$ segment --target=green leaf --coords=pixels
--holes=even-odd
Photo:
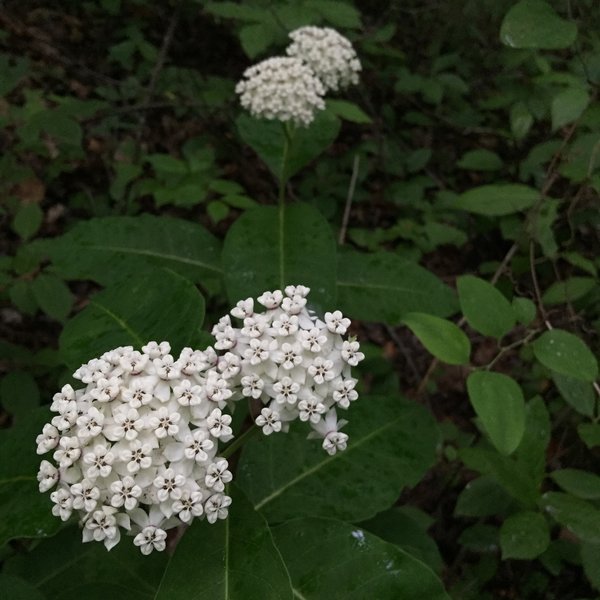
[[[155,171],[172,175],[186,175],[188,172],[188,168],[185,162],[168,154],[154,154],[145,156],[145,161],[151,164]]]
[[[9,287],[9,298],[19,311],[23,313],[33,315],[37,311],[38,306],[32,291],[32,286],[31,282],[23,279],[18,279]]]
[[[67,323],[59,339],[60,352],[65,364],[73,368],[118,346],[131,345],[138,348],[150,341],[169,341],[175,354],[187,346],[203,322],[205,305],[203,297],[189,280],[168,269],[157,269],[152,271],[143,271],[123,282],[109,287],[91,298],[89,305]]]
[[[533,342],[534,354],[538,361],[548,368],[560,374],[590,382],[594,382],[598,375],[598,365],[595,357],[585,343],[578,337],[559,328],[545,332]]]
[[[495,479],[486,475],[469,482],[460,494],[456,502],[455,511],[455,515],[474,517],[482,517],[493,516],[505,513],[514,502],[511,498]]]
[[[479,171],[496,171],[502,168],[503,163],[499,156],[494,152],[484,149],[478,149],[466,152],[457,163],[458,167],[466,170]]]
[[[111,598],[134,600],[153,600],[169,557],[166,552],[155,552],[146,557],[133,544],[131,538],[123,536],[120,543],[108,553],[102,543],[94,542],[83,544],[81,540],[81,530],[77,527],[68,527],[52,539],[45,541],[34,548],[31,552],[18,554],[6,562],[5,573],[25,579],[47,599],[74,600],[104,600]],[[47,511],[51,512],[49,500]],[[59,519],[52,517],[59,524]]]
[[[22,239],[27,240],[37,233],[43,221],[44,214],[41,208],[36,204],[22,204],[15,215],[12,224],[13,229]]]
[[[569,302],[573,302],[583,297],[597,286],[597,279],[589,277],[572,277],[563,281],[558,281],[552,284],[542,295],[542,302],[546,305],[552,305],[561,304]]]
[[[520,387],[516,381],[510,377],[499,373],[484,371],[477,371],[470,374],[467,380],[467,387],[470,401],[492,443],[501,453],[508,455],[515,451],[522,439],[525,429],[525,404],[523,394]]]
[[[581,553],[582,563],[586,576],[592,585],[596,590],[600,590],[600,544],[583,543],[581,547]]]
[[[329,147],[337,137],[340,129],[340,120],[328,112],[321,111],[309,127],[296,127],[291,132],[292,141],[285,163],[285,171],[283,161],[285,140],[284,125],[280,122],[254,118],[244,113],[239,116],[236,121],[238,132],[243,141],[251,147],[266,164],[278,180],[286,181],[306,166]]]
[[[593,417],[595,413],[596,395],[591,383],[556,373],[552,373],[552,378],[560,393],[564,400],[579,413],[589,417]]]
[[[348,450],[329,456],[324,452],[319,441],[306,441],[306,432],[293,429],[287,434],[250,440],[243,449],[236,481],[249,497],[257,509],[262,510],[268,519],[276,522],[300,516],[328,516],[355,521],[367,519],[392,505],[404,487],[415,485],[434,462],[438,433],[435,422],[421,406],[401,400],[398,396],[362,397],[351,407],[348,425],[344,429],[349,435]]]
[[[565,493],[553,492],[548,492],[543,495],[541,503],[543,509],[547,512],[560,524],[566,528],[583,541],[594,543],[600,543],[600,510],[596,509],[593,505],[585,501]]]
[[[351,102],[343,100],[327,100],[327,109],[334,114],[344,120],[360,124],[368,124],[372,123],[372,119],[359,107],[355,104]]]
[[[354,318],[370,321],[382,321],[392,325],[399,324],[406,313],[417,311],[425,312],[441,317],[446,317],[456,312],[458,305],[454,292],[433,274],[417,264],[390,252],[363,253],[352,250],[343,249],[339,251],[337,288],[338,292],[338,307],[345,313]]]
[[[196,521],[184,535],[171,559],[153,598],[157,600],[188,600],[192,598],[223,598],[229,600],[246,600],[250,598],[289,599],[293,597],[289,576],[278,550],[275,546],[266,522],[253,508],[246,498],[232,486],[231,495],[233,500],[227,520],[220,520],[211,525],[206,521]],[[198,563],[199,556],[202,560],[201,569]]]
[[[510,303],[501,292],[496,289],[493,285],[479,278],[469,275],[457,278],[457,287],[460,305],[469,325],[477,331],[485,335],[500,338],[507,334],[515,326],[516,318]]]
[[[252,59],[255,58],[269,48],[276,40],[273,29],[264,23],[257,23],[244,26],[240,29],[239,34],[240,42],[243,49],[247,56]]]
[[[537,310],[534,302],[527,298],[521,298],[515,297],[512,301],[512,307],[516,317],[519,322],[527,327],[536,318]]]
[[[567,468],[555,471],[550,474],[553,480],[565,491],[579,498],[593,500],[600,499],[600,476],[584,470]]]
[[[278,207],[261,206],[247,211],[230,227],[225,240],[222,258],[225,272],[225,282],[231,303],[250,296],[256,297],[266,290],[283,289],[287,285],[305,285],[311,288],[310,300],[321,308],[332,307],[335,300],[336,247],[329,224],[317,209],[303,203],[297,203]]]
[[[11,371],[4,376],[0,382],[0,398],[2,405],[9,413],[19,416],[25,416],[39,405],[40,395],[38,386],[34,378],[30,373],[23,371]]]
[[[55,267],[67,279],[91,279],[103,284],[109,283],[117,279],[124,279],[149,267],[168,267],[196,282],[202,281],[208,276],[220,276],[220,242],[200,225],[179,219],[146,215],[134,217],[108,217],[79,222],[70,232],[58,238],[43,241],[43,248],[49,255]]]
[[[306,6],[315,8],[329,23],[335,27],[358,29],[361,27],[361,23],[360,12],[354,7],[348,3],[337,0],[307,0],[305,3]]]
[[[402,323],[406,325],[421,342],[429,352],[442,361],[454,365],[465,364],[469,362],[471,347],[469,339],[460,328],[450,321],[429,314],[414,312],[403,316]]]
[[[577,28],[575,24],[560,17],[548,3],[543,0],[521,0],[511,8],[505,16],[501,26],[500,35],[501,40],[505,45],[515,48],[560,49],[569,47],[575,40],[577,36]]]
[[[55,534],[62,522],[51,514],[51,503],[47,494],[40,494],[36,477],[41,459],[36,453],[35,437],[41,432],[43,425],[51,420],[47,408],[40,408],[16,419],[13,427],[0,431],[0,504],[0,547],[10,540],[17,538],[41,538]]]
[[[5,598],[12,600],[45,600],[45,596],[34,587],[23,579],[10,575],[2,574],[0,576],[0,588]]]
[[[380,600],[449,600],[441,582],[428,567],[399,548],[382,540],[358,527],[330,519],[316,518],[294,519],[273,529],[275,541],[289,570],[296,598],[308,600],[342,599],[347,600],[375,599]]]
[[[590,101],[590,97],[587,91],[581,88],[571,87],[562,91],[554,97],[551,107],[552,127],[554,131],[565,125],[576,121],[587,107]]]
[[[534,205],[540,196],[538,191],[530,187],[520,184],[495,184],[474,188],[460,195],[450,206],[451,208],[488,216],[501,216],[522,211]]]
[[[584,442],[588,448],[592,448],[600,446],[600,423],[583,423],[578,425],[578,433],[580,437]]]
[[[544,552],[550,543],[550,538],[548,524],[545,518],[539,513],[528,511],[524,511],[511,516],[503,524],[500,531],[500,542],[503,560],[510,559],[532,560]]]
[[[417,510],[407,505],[406,507],[394,507],[377,515],[368,521],[363,522],[359,525],[384,540],[395,545],[426,564],[437,573],[441,573],[443,566],[443,561],[435,541],[425,532],[430,524],[423,524],[419,518],[422,514],[425,518],[431,519],[426,513],[414,515]]]
[[[72,308],[74,298],[67,285],[59,278],[52,274],[42,273],[36,277],[32,283],[32,292],[40,308],[49,316],[59,321],[66,319]]]
[[[527,135],[533,123],[533,117],[530,112],[525,103],[521,102],[518,102],[512,106],[510,113],[510,123],[511,131],[516,140],[523,140]]]

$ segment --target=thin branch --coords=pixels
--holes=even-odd
[[[352,173],[348,190],[344,212],[338,241],[339,245],[343,245],[345,241],[346,233],[350,215],[350,211],[355,191],[360,163],[360,158],[359,154],[355,154],[353,162],[353,166]]]

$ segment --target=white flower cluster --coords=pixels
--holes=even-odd
[[[241,105],[256,117],[285,122],[290,121],[299,125],[308,125],[313,121],[315,111],[325,109],[323,98],[325,91],[321,82],[300,59],[289,57],[275,57],[263,61],[251,67],[244,72],[244,79],[237,84],[236,93],[240,94]]]
[[[56,486],[50,497],[54,504],[52,512],[64,521],[76,512],[83,527],[83,541],[101,540],[109,550],[119,542],[121,528],[134,536],[133,542],[145,554],[165,548],[168,529],[200,517],[212,523],[227,516],[231,498],[225,494],[225,485],[233,479],[227,461],[217,456],[217,442],[232,439],[231,417],[223,412],[232,393],[227,381],[215,367],[217,356],[212,347],[203,352],[185,348],[177,359],[172,356],[168,342],[150,342],[139,352],[130,347],[117,348],[82,366],[73,375],[86,386],[76,391],[68,384],[53,399],[51,410],[57,413],[36,439],[38,455],[52,451],[56,466],[47,460],[42,461],[38,476],[40,491],[45,492]]]
[[[241,104],[255,117],[307,126],[313,121],[316,111],[326,108],[323,97],[327,91],[340,89],[357,83],[361,65],[350,41],[333,29],[309,26],[300,28],[290,33],[292,41],[286,51],[289,57],[275,57],[267,59],[247,69],[235,90],[240,96]]]
[[[226,352],[219,358],[218,369],[231,383],[231,388],[240,387],[243,396],[261,400],[265,405],[256,421],[266,435],[288,429],[289,422],[298,418],[310,424],[313,430],[309,436],[323,439],[323,448],[331,455],[346,448],[348,436],[339,430],[347,421],[338,421],[336,408],[346,409],[358,396],[355,388],[357,380],[351,377],[351,369],[364,358],[357,341],[349,341],[342,338],[351,322],[338,311],[325,313],[323,321],[306,309],[309,287],[300,286],[286,286],[285,291],[264,292],[257,301],[267,310],[255,313],[254,299],[250,298],[238,302],[230,315],[242,321],[241,327],[234,327],[229,315],[222,318],[212,332],[216,339],[215,348]]]
[[[292,40],[286,51],[289,56],[298,58],[308,65],[327,90],[337,90],[358,83],[358,75],[361,70],[361,64],[350,41],[333,29],[310,26],[306,26],[291,32],[289,36]]]

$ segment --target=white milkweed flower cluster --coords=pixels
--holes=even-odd
[[[358,83],[358,75],[361,70],[361,64],[350,41],[333,29],[310,26],[305,26],[292,32],[288,35],[292,40],[286,51],[289,56],[298,58],[308,65],[323,84],[327,90],[335,91]]]
[[[150,342],[139,352],[130,347],[121,347],[106,353],[79,368],[73,375],[86,386],[76,390],[67,384],[54,396],[51,410],[57,413],[36,439],[38,455],[52,451],[55,465],[44,459],[37,474],[41,493],[57,487],[51,494],[54,515],[65,521],[74,513],[78,514],[83,528],[83,541],[102,541],[108,550],[119,542],[122,529],[134,537],[133,543],[145,554],[165,548],[168,529],[204,517],[211,523],[227,517],[231,498],[225,494],[225,485],[233,479],[227,461],[217,456],[217,442],[232,439],[231,416],[223,412],[232,393],[227,381],[215,367],[217,356],[212,348],[202,351],[185,348],[177,359],[172,356],[168,342]]]
[[[211,333],[216,339],[215,348],[226,352],[219,358],[218,369],[232,381],[232,387],[239,387],[243,396],[261,400],[265,406],[256,420],[265,435],[288,430],[290,421],[297,419],[309,423],[313,430],[308,436],[323,439],[322,446],[331,455],[346,448],[348,436],[339,430],[347,421],[338,420],[336,409],[346,409],[359,396],[355,388],[357,380],[351,377],[351,369],[364,358],[357,341],[342,339],[351,322],[340,311],[326,312],[323,321],[306,308],[309,288],[299,285],[264,293],[256,300],[266,310],[257,313],[252,297],[241,301],[231,311],[231,316],[241,321],[241,326],[234,326],[229,315],[222,317]]]
[[[325,108],[323,97],[329,89],[335,91],[357,83],[361,65],[350,41],[333,29],[308,26],[297,29],[290,33],[291,43],[286,50],[288,57],[272,57],[254,65],[245,71],[242,79],[236,86],[236,93],[240,95],[241,104],[255,117],[307,126],[313,121],[316,112]]]
[[[236,93],[240,94],[241,103],[253,116],[285,122],[290,121],[299,125],[308,125],[312,122],[315,112],[325,108],[323,97],[325,91],[321,82],[301,60],[291,57],[272,57],[251,67],[244,72],[244,79],[237,84]]]

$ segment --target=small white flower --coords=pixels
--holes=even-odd
[[[219,519],[226,519],[228,515],[228,507],[231,505],[232,499],[228,496],[221,493],[217,493],[209,497],[204,506],[206,517],[209,523],[214,523]]]
[[[254,311],[254,300],[251,298],[246,298],[248,299],[238,301],[236,305],[230,312],[231,315],[237,318],[242,319],[252,316]]]
[[[45,460],[42,460],[39,471],[37,475],[37,479],[39,483],[39,491],[43,493],[51,489],[59,481],[59,472],[52,464]]]
[[[268,309],[274,309],[280,306],[283,298],[283,293],[279,290],[272,292],[268,291],[263,293],[262,295],[258,297],[257,301]]]
[[[120,379],[117,377],[112,377],[108,379],[101,377],[97,382],[95,388],[90,391],[91,397],[99,402],[110,402],[118,395],[120,388]]]
[[[264,382],[256,373],[252,373],[241,378],[242,394],[247,397],[251,397],[257,400],[261,396],[264,386]]]
[[[69,467],[80,457],[81,453],[80,442],[77,436],[72,436],[70,437],[61,437],[59,443],[59,448],[54,452],[53,457],[59,464],[62,469]]]
[[[293,405],[297,402],[297,394],[300,388],[299,384],[295,382],[289,377],[285,377],[274,383],[273,388],[276,394],[275,399],[277,403]]]
[[[168,436],[173,436],[179,432],[179,428],[178,424],[181,418],[180,414],[171,410],[167,406],[162,406],[156,411],[150,414],[147,421],[149,428],[153,430],[157,438],[162,439]]]
[[[214,442],[209,439],[209,434],[202,429],[196,429],[184,439],[184,448],[183,452],[186,458],[190,460],[194,460],[197,463],[204,463],[210,458],[209,454],[214,448]]]
[[[350,325],[350,321],[348,318],[344,318],[340,310],[332,312],[325,312],[325,320],[327,327],[332,333],[336,333],[344,335]]]
[[[195,517],[199,517],[203,514],[204,510],[202,502],[203,498],[203,494],[199,491],[190,492],[185,490],[181,498],[173,503],[173,510],[184,523],[188,523]]]
[[[56,504],[52,509],[52,515],[59,517],[63,521],[67,521],[72,514],[73,504],[73,498],[70,492],[65,488],[63,487],[50,494],[50,500]]]
[[[86,441],[99,435],[102,431],[105,417],[97,408],[91,407],[88,412],[78,417],[76,422],[78,427],[77,435],[82,441]]]
[[[260,416],[259,414],[255,421],[258,426],[261,427],[264,434],[269,435],[274,432],[279,432],[282,428],[282,424],[279,413],[279,412],[266,407],[261,410]]]
[[[352,366],[357,366],[359,362],[365,358],[365,354],[359,351],[360,346],[357,341],[344,341],[341,353],[342,359]]]
[[[103,432],[106,438],[112,441],[117,441],[124,438],[128,441],[136,439],[145,426],[145,420],[140,417],[139,413],[136,409],[127,407],[121,408],[125,405],[120,405],[121,410],[115,410],[113,414],[113,423],[107,423],[104,428]]]
[[[289,315],[286,313],[282,313],[279,318],[273,322],[273,328],[276,332],[276,334],[282,337],[286,337],[295,334],[298,330],[299,327],[298,322],[298,317],[295,315]]]
[[[174,469],[170,468],[166,469],[163,469],[158,476],[154,479],[153,484],[157,491],[157,497],[162,503],[168,499],[177,500],[181,498],[182,494],[182,488],[186,482],[186,478],[182,475],[175,473]]]
[[[134,479],[130,476],[126,476],[119,480],[115,481],[111,484],[110,488],[112,495],[110,502],[113,507],[118,508],[124,506],[126,510],[130,511],[136,507],[143,491],[141,487],[136,484]]]
[[[128,472],[132,474],[136,473],[142,469],[146,469],[153,465],[153,460],[152,455],[154,450],[150,444],[143,444],[140,440],[136,439],[129,443],[129,448],[123,451],[120,456],[120,460],[126,463],[126,468]]]
[[[358,394],[354,389],[357,382],[357,379],[349,379],[339,380],[333,392],[333,400],[342,408],[347,409],[352,401],[356,400],[358,398]]]
[[[274,352],[273,357],[274,362],[280,364],[286,370],[291,370],[296,366],[301,364],[303,359],[302,356],[302,348],[300,344],[296,343],[292,344],[288,343],[283,343],[279,351]]]
[[[309,330],[304,330],[300,331],[299,335],[303,349],[307,350],[313,353],[320,353],[327,340],[327,336],[324,335],[320,329],[315,327]]]
[[[134,544],[140,547],[142,554],[149,555],[153,550],[164,551],[166,544],[167,533],[162,529],[152,525],[143,528],[141,532],[134,538]]]
[[[230,426],[231,422],[231,416],[223,414],[219,408],[213,410],[207,418],[207,422],[209,429],[211,435],[216,438],[221,439],[225,442],[232,438],[232,430]]]
[[[40,435],[38,435],[36,439],[37,449],[37,454],[44,454],[57,446],[59,442],[60,435],[58,429],[51,424],[45,424]]]
[[[318,355],[308,369],[308,372],[313,378],[316,384],[322,384],[326,381],[332,380],[335,376],[333,369],[334,365],[333,361],[327,360]]]
[[[110,452],[109,447],[104,446],[99,444],[94,447],[93,451],[83,455],[83,463],[89,466],[85,473],[88,479],[93,480],[99,477],[106,477],[112,472],[112,464],[114,460],[114,454]]]
[[[191,381],[185,378],[180,385],[173,388],[174,395],[181,406],[199,405],[202,400],[202,387],[198,385],[193,385]]]
[[[327,408],[326,407],[318,396],[311,396],[298,402],[299,416],[301,421],[309,421],[312,423],[318,423],[321,419],[321,415],[326,412]]]
[[[223,492],[226,484],[232,481],[232,475],[228,468],[228,462],[224,459],[219,459],[215,462],[210,464],[206,469],[205,484],[207,488],[212,489],[216,492]]]
[[[100,490],[94,483],[84,478],[80,483],[76,483],[71,486],[70,490],[73,497],[73,509],[82,510],[88,513],[92,512],[97,506],[100,495]]]
[[[283,299],[281,307],[285,312],[291,315],[299,314],[305,307],[307,302],[306,298],[299,295],[296,295],[292,297],[287,297]]]
[[[334,455],[338,451],[342,451],[346,449],[348,439],[348,435],[342,432],[330,432],[325,438],[322,445],[323,449],[330,455]]]
[[[151,341],[146,345],[142,347],[142,351],[146,354],[149,355],[150,359],[160,358],[169,354],[171,350],[171,346],[168,342],[164,341],[159,344],[155,341]]]
[[[257,365],[265,361],[269,358],[269,344],[268,340],[251,339],[248,348],[244,352],[244,358],[253,366]]]

